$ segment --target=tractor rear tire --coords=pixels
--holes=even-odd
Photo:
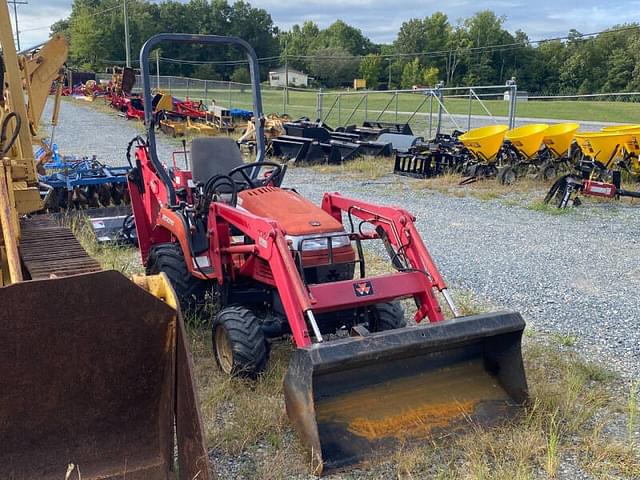
[[[149,253],[146,270],[147,275],[162,273],[166,274],[178,298],[180,305],[183,314],[198,314],[203,308],[207,286],[206,282],[193,276],[188,270],[182,250],[179,244],[175,243],[164,243],[153,246]]]
[[[406,327],[406,322],[402,305],[397,301],[375,304],[371,309],[372,318],[369,323],[368,327],[371,332],[378,332]]]
[[[212,327],[212,340],[214,355],[217,363],[221,370],[227,375],[243,377],[254,379],[265,369],[268,359],[268,346],[259,320],[253,312],[245,307],[235,305],[223,308],[214,319]]]

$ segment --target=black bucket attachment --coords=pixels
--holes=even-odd
[[[145,288],[141,288],[116,271],[96,273],[18,283],[0,289],[0,453],[0,478],[16,480],[120,480],[167,480],[177,478],[174,463],[176,437],[180,479],[207,480],[210,476],[188,346],[179,312],[169,304],[175,304],[175,297],[165,276],[143,277]]]
[[[356,463],[364,459],[385,454],[412,440],[418,440],[462,429],[470,424],[489,425],[513,416],[527,399],[527,386],[521,354],[521,337],[526,323],[518,313],[502,312],[465,317],[423,326],[414,326],[319,344],[296,351],[285,378],[285,400],[288,415],[304,443],[311,452],[314,471],[318,475],[325,471]]]

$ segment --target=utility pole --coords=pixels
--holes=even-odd
[[[289,93],[288,89],[289,85],[289,79],[288,58],[288,42],[286,42],[285,45],[285,105],[289,105]]]
[[[391,90],[391,70],[392,60],[391,58],[387,58],[388,64],[388,82],[387,89],[390,90]]]
[[[16,43],[18,53],[21,49],[20,42],[20,35],[18,18],[18,14],[17,5],[25,5],[29,3],[27,1],[9,0],[7,3],[13,4],[14,10],[14,16],[16,35]]]
[[[131,67],[130,47],[129,40],[129,25],[127,5],[127,0],[123,0],[124,18],[124,26],[126,58],[126,67]]]

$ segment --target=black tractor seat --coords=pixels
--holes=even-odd
[[[191,155],[192,177],[194,183],[199,184],[206,184],[208,180],[217,175],[228,175],[231,170],[244,164],[242,155],[236,141],[228,137],[203,137],[193,139],[191,146]]]

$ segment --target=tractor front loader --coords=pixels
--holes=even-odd
[[[200,312],[206,300],[216,303],[218,310],[212,322],[212,342],[217,364],[226,374],[256,377],[266,368],[271,341],[287,335],[297,345],[284,381],[286,409],[292,423],[311,452],[314,473],[341,467],[391,450],[408,441],[468,428],[469,423],[489,424],[513,415],[527,398],[527,388],[519,344],[525,324],[518,312],[504,312],[461,317],[414,223],[416,218],[405,210],[350,198],[334,193],[326,193],[319,207],[291,189],[281,187],[287,166],[265,161],[264,130],[258,64],[254,50],[243,40],[231,37],[161,33],[146,41],[140,55],[144,93],[147,139],[139,139],[129,185],[142,257],[148,273],[166,273],[185,309]],[[193,139],[186,168],[162,164],[156,151],[154,118],[151,114],[149,52],[164,40],[174,43],[237,46],[245,51],[251,71],[257,147],[255,162],[245,164],[236,143],[227,137]],[[369,276],[364,244],[376,241],[389,256],[390,274]],[[415,302],[414,321],[420,325],[407,326],[401,299]],[[446,321],[438,299],[443,299],[454,318]]]

